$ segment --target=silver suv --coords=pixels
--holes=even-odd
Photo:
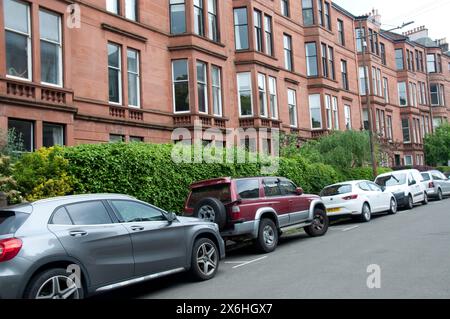
[[[215,224],[192,218],[180,217],[128,196],[104,194],[106,195],[82,195],[49,199],[0,210],[0,299],[32,298],[43,299],[76,299],[143,281],[183,271],[190,270],[194,278],[200,280],[208,280],[215,276],[218,269],[220,259],[224,258],[224,243]]]

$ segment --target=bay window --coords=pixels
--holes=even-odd
[[[171,34],[181,34],[186,32],[186,19],[185,4],[185,0],[170,0],[170,10],[170,20]]]
[[[213,41],[216,42],[220,41],[219,40],[218,22],[217,13],[217,0],[208,0],[208,38]]]
[[[198,105],[198,109],[200,113],[208,113],[208,95],[207,72],[207,68],[206,63],[200,61],[196,63],[197,71],[197,83]]]
[[[267,101],[266,82],[266,76],[263,74],[259,73],[258,76],[258,95],[259,99],[260,113],[261,117],[267,117]]]
[[[289,113],[290,123],[291,127],[297,127],[298,123],[297,122],[297,108],[296,95],[296,91],[291,89],[288,89],[288,103]]]
[[[255,46],[255,50],[261,52],[263,52],[263,44],[262,25],[262,14],[259,10],[254,10],[254,26]]]
[[[221,68],[216,66],[212,66],[211,73],[212,71],[212,94],[213,110],[213,114],[217,116],[222,116],[222,88],[221,81],[222,83],[221,74]]]
[[[409,119],[405,118],[403,118],[402,121],[402,125],[403,139],[405,143],[409,143],[411,142],[410,129],[410,123]]]
[[[427,54],[427,67],[428,73],[436,73],[437,69],[436,64],[436,55],[434,54]]]
[[[395,50],[395,54],[396,66],[397,70],[404,70],[404,62],[403,49],[397,49]]]
[[[399,82],[398,85],[399,104],[401,106],[407,106],[408,104],[407,90],[407,86],[405,82]]]
[[[274,119],[278,119],[278,107],[277,102],[278,104],[277,97],[277,88],[276,79],[273,77],[269,77],[269,100],[271,116]]]
[[[316,45],[315,41],[310,43],[306,43],[305,45],[306,53],[307,75],[308,76],[313,77],[317,77],[318,75],[318,65],[317,54]]]
[[[327,124],[327,129],[331,130],[332,128],[332,118],[331,101],[331,96],[327,94],[328,95],[325,95],[326,116]]]
[[[321,129],[322,127],[322,119],[321,102],[321,98],[320,94],[311,94],[313,95],[309,95],[309,106],[310,110],[311,126],[312,129]]]
[[[248,28],[247,8],[234,8],[234,24],[235,42],[235,46],[236,50],[244,50],[249,49]]]
[[[268,55],[272,56],[273,54],[273,44],[272,25],[272,18],[269,16],[265,15],[264,19],[265,37],[265,53]]]
[[[310,26],[314,24],[314,17],[313,4],[313,0],[302,0],[302,6],[303,22],[304,26]]]
[[[239,109],[239,113],[241,117],[245,117],[252,116],[253,114],[252,95],[251,74],[249,71],[244,73],[238,73],[237,76],[238,98]]]
[[[333,95],[332,106],[334,122],[334,128],[335,130],[339,130],[340,125],[339,124],[339,120],[338,103],[338,98],[334,96]]]
[[[188,66],[188,62],[185,58],[184,60],[176,60],[172,61],[172,74],[173,90],[173,94],[174,112],[177,113],[189,112],[190,108],[189,95],[189,83]]]
[[[194,0],[194,30],[195,34],[202,36],[204,36],[204,11],[203,0]]]

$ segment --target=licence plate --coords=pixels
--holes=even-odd
[[[336,213],[341,211],[341,208],[330,208],[332,209],[327,209],[327,213]]]

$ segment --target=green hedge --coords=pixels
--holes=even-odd
[[[450,166],[439,166],[438,168],[437,166],[437,170],[441,171],[443,173],[450,172]]]
[[[184,163],[178,164],[172,160],[173,144],[115,143],[111,144],[82,145],[73,147],[42,149],[24,156],[15,167],[13,175],[17,181],[20,190],[27,200],[31,200],[62,195],[86,193],[121,193],[130,195],[170,211],[181,211],[191,183],[200,180],[227,176],[238,177],[260,176],[266,159],[261,157],[257,162],[240,164],[235,163],[227,164],[222,161],[215,163],[188,164]],[[321,163],[311,163],[300,157],[279,158],[279,170],[271,175],[287,177],[303,188],[308,193],[319,193],[324,186],[350,179],[373,179],[369,168],[355,169],[349,172],[339,172],[332,167]],[[251,156],[247,153],[234,149],[232,155]]]
[[[377,177],[373,175],[373,171],[372,167],[357,167],[359,168],[354,168],[346,171],[343,174],[347,180],[368,180],[372,181]],[[377,170],[379,175],[380,174],[393,171],[389,168],[379,167]]]

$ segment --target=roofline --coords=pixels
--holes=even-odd
[[[65,200],[72,200],[88,198],[95,199],[102,199],[110,197],[124,198],[131,199],[136,199],[132,196],[124,194],[104,193],[100,193],[98,194],[83,194],[64,196],[54,197],[43,199],[33,202],[30,203],[30,205],[48,203],[56,201]]]
[[[332,7],[340,12],[345,15],[353,19],[354,21],[355,19],[357,17],[342,7],[338,5],[334,2],[332,2]]]

